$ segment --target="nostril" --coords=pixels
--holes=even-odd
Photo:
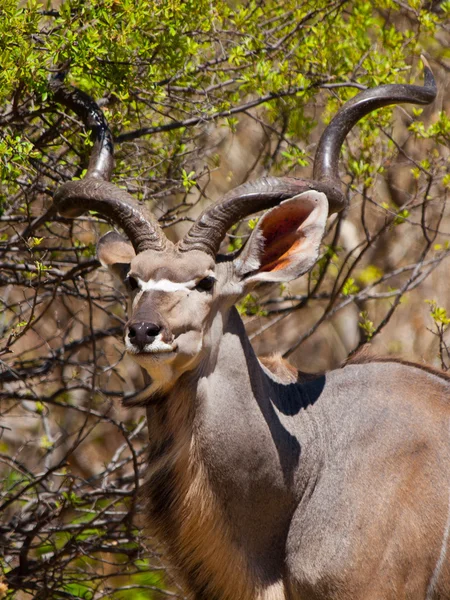
[[[129,328],[128,337],[131,339],[136,337],[136,330],[132,327]]]
[[[154,324],[150,324],[147,328],[146,331],[146,335],[149,337],[154,337],[158,335],[160,333],[161,329],[160,327]]]

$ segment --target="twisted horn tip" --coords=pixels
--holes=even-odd
[[[424,68],[424,87],[434,91],[436,97],[437,89],[437,85],[432,71],[430,65],[428,61],[423,54],[419,56],[421,60]]]

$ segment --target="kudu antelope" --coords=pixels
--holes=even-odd
[[[95,143],[85,179],[66,183],[55,193],[54,204],[61,214],[74,217],[92,208],[122,228],[129,240],[114,232],[107,233],[98,243],[98,257],[128,288],[132,313],[124,331],[126,350],[147,374],[148,386],[127,403],[146,407],[150,444],[145,495],[149,525],[163,544],[190,598],[197,600],[389,600],[450,599],[450,378],[431,369],[389,360],[352,364],[301,383],[283,363],[267,368],[256,357],[234,303],[258,283],[287,282],[307,272],[316,261],[329,210],[336,213],[346,205],[338,177],[338,155],[345,136],[361,117],[380,106],[401,103],[429,104],[437,92],[431,71],[425,64],[425,86],[385,85],[362,92],[339,111],[319,141],[312,181],[295,178],[265,178],[243,184],[204,211],[183,239],[174,245],[165,237],[155,217],[123,190],[109,182],[113,167],[113,142],[102,113],[89,97],[54,80],[54,98],[79,114],[94,133]],[[218,250],[230,226],[246,216],[268,208],[239,255],[221,255]]]

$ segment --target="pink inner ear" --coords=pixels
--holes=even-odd
[[[311,213],[311,208],[299,205],[286,204],[280,206],[273,210],[264,217],[260,223],[261,230],[265,239],[260,271],[274,271],[284,269],[291,261],[293,255],[297,253],[304,237],[301,226]]]

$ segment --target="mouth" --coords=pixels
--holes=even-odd
[[[160,340],[155,340],[155,341],[142,347],[140,347],[127,341],[125,342],[126,350],[130,355],[142,357],[149,356],[155,357],[161,355],[167,356],[167,355],[175,353],[177,350],[177,343],[167,343]]]

